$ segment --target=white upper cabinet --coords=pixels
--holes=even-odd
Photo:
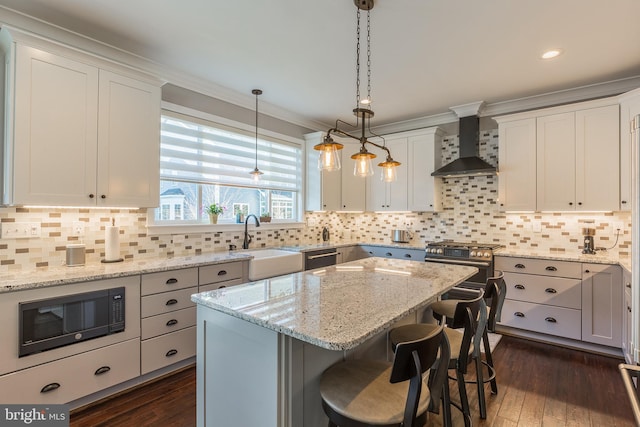
[[[324,132],[316,132],[314,133],[305,135],[306,149],[306,198],[305,209],[308,211],[334,211],[341,210],[342,194],[342,178],[343,170],[328,171],[320,171],[317,166],[318,164],[319,152],[312,148],[321,142],[325,134]],[[332,136],[336,142],[345,143],[342,139]]]
[[[495,119],[499,124],[499,198],[501,210],[528,211],[616,211],[620,209],[620,159],[619,106],[615,98],[597,100],[499,117]]]
[[[160,83],[150,78],[146,81],[101,68],[96,59],[55,45],[51,52],[18,41],[6,44],[6,36],[3,45],[7,61],[7,94],[13,94],[6,104],[5,123],[11,123],[11,117],[15,126],[7,128],[5,146],[6,163],[4,203],[18,205],[138,207],[153,207],[159,204],[159,157]]]
[[[345,147],[340,151],[342,168],[341,169],[341,203],[340,210],[349,211],[364,211],[366,207],[366,180],[361,177],[354,175],[354,161],[349,157],[353,154],[359,152],[360,144],[357,142],[345,141],[344,139],[340,141]]]
[[[498,119],[499,127],[499,173],[498,177],[499,187],[499,202],[501,210],[514,211],[535,211],[536,207],[536,119],[530,118],[504,122]]]
[[[620,211],[631,211],[632,191],[632,153],[631,128],[630,124],[633,119],[640,114],[640,89],[636,89],[620,96],[620,185]]]
[[[387,135],[385,138],[386,147],[390,150],[392,158],[402,164],[397,169],[397,180],[393,182],[384,182],[381,178],[381,168],[376,165],[386,159],[386,151],[375,148],[368,148],[371,152],[375,152],[377,158],[372,161],[375,173],[372,177],[367,177],[367,211],[407,211],[407,190],[408,186],[407,159],[407,137],[402,137],[398,138],[397,135]]]
[[[423,212],[438,211],[442,210],[442,178],[431,176],[431,173],[440,167],[442,162],[441,146],[444,133],[440,128],[434,127],[423,130],[418,134],[408,137],[407,163],[408,179],[408,202],[407,207],[409,211]]]

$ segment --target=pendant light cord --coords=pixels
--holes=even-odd
[[[255,91],[255,101],[256,105],[255,110],[255,141],[256,145],[255,158],[255,165],[256,171],[258,168],[258,137],[258,97],[261,92]]]

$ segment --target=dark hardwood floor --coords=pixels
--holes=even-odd
[[[468,385],[475,426],[569,426],[618,427],[635,425],[630,407],[617,366],[620,360],[505,336],[498,345],[493,354],[497,369],[499,394],[491,396],[489,386],[485,386],[488,403],[488,416],[486,420],[479,420],[475,385]],[[72,413],[70,427],[125,426],[153,426],[170,427],[195,426],[195,368],[189,368],[174,375],[95,405]],[[434,415],[429,418],[428,426],[441,426],[441,417]],[[463,425],[461,417],[454,408],[454,426]],[[458,398],[455,394],[456,385],[452,382],[452,398]]]

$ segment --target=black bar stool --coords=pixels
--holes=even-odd
[[[447,377],[450,349],[442,324],[418,339],[397,343],[393,363],[370,360],[348,360],[334,364],[323,373],[320,382],[320,390],[323,408],[329,419],[329,427],[339,426],[344,427],[385,426],[407,427],[422,426],[426,423],[427,412],[439,413],[440,394]],[[423,373],[430,369],[429,379],[426,388],[423,379]]]
[[[460,405],[450,401],[447,391],[449,387],[445,387],[444,399],[445,403],[445,425],[450,422],[447,412],[449,403],[461,410],[465,419],[465,426],[471,426],[471,417],[464,376],[467,372],[467,366],[475,360],[478,382],[478,399],[480,403],[480,411],[486,419],[486,406],[482,376],[482,364],[480,354],[480,346],[487,321],[487,310],[483,291],[479,291],[478,296],[471,300],[461,300],[457,302],[449,327],[445,328],[445,332],[450,344],[451,355],[448,369],[455,369],[457,383],[460,396]],[[428,324],[411,324],[393,328],[388,335],[393,346],[396,343],[418,339],[433,326]]]

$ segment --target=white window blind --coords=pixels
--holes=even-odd
[[[271,138],[265,138],[259,135],[258,142],[258,168],[264,173],[257,184],[249,173],[254,169],[256,160],[256,148],[255,133],[212,123],[206,124],[199,119],[175,113],[168,114],[163,113],[161,121],[161,137],[160,174],[162,179],[177,181],[240,186],[255,188],[290,191],[300,191],[302,185],[301,170],[301,150],[300,146]]]

